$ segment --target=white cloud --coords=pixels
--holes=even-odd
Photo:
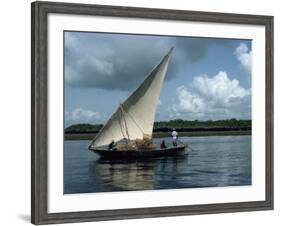
[[[242,43],[240,43],[240,45],[236,48],[234,53],[237,59],[241,65],[241,67],[249,74],[247,75],[251,75],[252,59],[252,51],[249,51],[249,50],[246,44]]]
[[[102,60],[97,59],[93,59],[91,63],[92,63],[93,67],[97,68],[95,69],[100,73],[98,74],[102,74],[106,76],[112,76],[113,74],[113,70],[114,72],[113,68],[114,68],[112,63]]]
[[[68,124],[79,123],[95,123],[100,117],[99,113],[94,111],[82,109],[83,108],[77,108],[70,112],[68,111],[65,112],[65,120]]]
[[[251,91],[242,87],[237,79],[230,80],[226,72],[220,71],[218,74],[212,77],[205,75],[195,77],[189,86],[181,86],[177,88],[176,95],[176,101],[170,109],[170,113],[172,117],[180,117],[186,119],[202,119],[200,120],[231,118],[249,118],[251,110],[250,99],[251,101]]]

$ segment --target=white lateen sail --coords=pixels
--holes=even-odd
[[[120,104],[115,113],[111,117],[93,140],[90,147],[96,147],[106,145],[110,143],[113,139],[116,142],[120,140],[125,138],[131,140],[142,139],[144,135],[152,135],[153,128],[157,106],[161,89],[167,70],[168,65],[172,51],[172,48],[168,53],[146,78],[134,92],[130,95],[124,103]]]

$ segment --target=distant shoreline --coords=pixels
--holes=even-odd
[[[183,136],[187,137],[202,136],[226,136],[245,135],[251,135],[251,130],[238,130],[210,131],[205,130],[203,131],[183,131],[179,132],[179,137]],[[98,132],[83,132],[81,133],[65,133],[64,135],[64,139],[67,140],[92,140]],[[169,137],[170,136],[170,132],[153,132],[153,138]]]

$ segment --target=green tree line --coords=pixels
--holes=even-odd
[[[189,131],[219,130],[251,130],[251,120],[239,120],[235,119],[219,120],[211,120],[205,121],[193,120],[193,121],[178,119],[167,121],[158,121],[154,123],[154,131],[168,131],[174,128],[181,131]],[[96,133],[102,128],[103,124],[75,124],[65,128],[65,133]]]

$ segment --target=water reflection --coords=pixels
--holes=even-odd
[[[107,190],[121,190],[125,191],[140,190],[152,190],[160,186],[156,184],[159,178],[161,181],[169,178],[176,179],[179,170],[182,166],[183,163],[186,168],[187,166],[187,156],[179,156],[177,157],[167,157],[155,159],[143,160],[112,160],[100,159],[90,162],[89,167],[89,174],[91,178],[101,185]]]
[[[213,136],[211,137],[181,137],[182,141],[189,144],[194,150],[188,153],[188,157],[178,158],[168,158],[156,159],[145,161],[121,161],[115,162],[103,160],[98,160],[99,157],[94,153],[87,150],[90,141],[65,141],[64,158],[64,194],[120,191],[124,190],[167,189],[214,187],[252,185],[251,166],[251,136]],[[160,143],[163,138],[154,140],[155,143]]]

